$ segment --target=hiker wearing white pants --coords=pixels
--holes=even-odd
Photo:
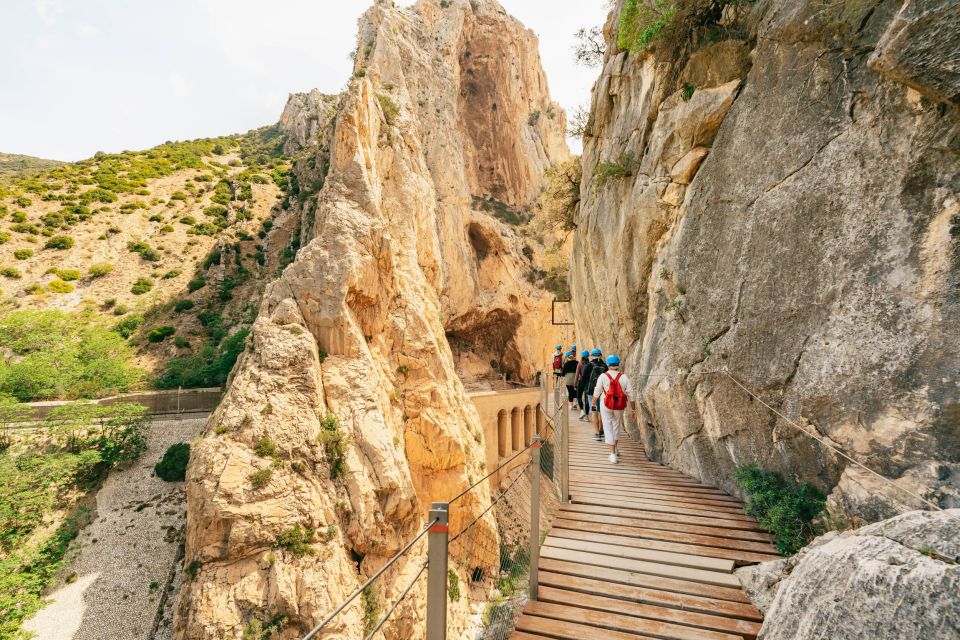
[[[617,464],[617,446],[620,432],[623,426],[623,415],[628,406],[636,420],[636,407],[632,386],[628,377],[620,371],[620,358],[616,355],[609,355],[606,360],[608,371],[600,375],[594,391],[594,398],[598,399],[601,420],[603,425],[604,440],[610,449],[609,459],[611,463]]]

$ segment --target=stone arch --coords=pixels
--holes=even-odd
[[[498,452],[502,458],[510,454],[512,450],[510,433],[509,418],[506,410],[500,410],[497,415],[497,430]]]

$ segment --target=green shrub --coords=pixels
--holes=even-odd
[[[158,343],[163,341],[168,337],[176,333],[176,328],[172,326],[162,326],[156,327],[150,330],[147,335],[148,340],[152,343]]]
[[[648,46],[661,37],[664,31],[671,23],[678,11],[677,0],[656,0],[649,2],[642,0],[627,0],[623,6],[619,17],[618,40],[619,47],[632,53],[638,53],[646,50]]]
[[[172,445],[168,448],[159,462],[155,465],[154,470],[156,476],[168,482],[183,481],[185,478],[186,469],[189,461],[190,453],[190,445],[186,443],[177,443]]]
[[[825,496],[813,486],[805,482],[799,485],[786,481],[775,472],[762,470],[756,464],[748,464],[736,468],[735,478],[746,493],[745,513],[757,519],[759,524],[775,536],[777,548],[784,554],[794,554],[811,540],[815,534],[812,522],[824,509],[826,501]]]
[[[18,223],[11,226],[11,230],[17,233],[32,235],[36,235],[40,232],[37,226],[33,224],[22,223]]]
[[[318,440],[323,445],[331,479],[335,480],[343,476],[346,469],[346,464],[345,460],[347,440],[340,428],[339,421],[336,415],[328,414],[321,422],[321,432]]]
[[[27,217],[26,212],[22,211],[15,211],[11,216],[11,220],[15,223],[22,223],[26,221]]]
[[[272,467],[266,467],[268,468],[261,469],[251,474],[249,478],[253,487],[259,489],[267,485],[272,476],[273,472]]]
[[[314,532],[299,525],[296,525],[280,535],[274,544],[274,548],[284,549],[297,556],[312,555],[316,552],[310,545],[315,541]]]
[[[203,262],[203,268],[208,269],[214,265],[220,265],[222,257],[222,253],[219,249],[215,249],[208,254],[205,258]]]
[[[454,602],[458,602],[461,596],[459,581],[459,576],[454,569],[450,568],[448,571],[448,588],[447,590],[449,599]]]
[[[57,279],[49,283],[47,286],[48,291],[56,293],[69,293],[75,290],[74,285],[59,279]]]
[[[74,245],[74,241],[71,236],[58,235],[50,238],[45,244],[45,248],[63,250],[72,248]]]
[[[14,252],[14,257],[19,260],[24,260],[28,259],[33,256],[33,250],[29,249],[19,249]]]
[[[196,278],[189,281],[187,287],[189,292],[194,292],[205,286],[205,280],[202,278]]]
[[[175,231],[174,227],[168,224],[167,224],[160,227],[159,232],[162,234],[167,234],[172,233]]]
[[[598,187],[602,187],[611,179],[621,179],[633,175],[637,168],[637,162],[631,154],[623,153],[616,162],[608,161],[599,162],[595,169],[593,178],[595,183]]]
[[[153,286],[153,282],[151,279],[144,277],[139,277],[131,287],[131,292],[135,295],[141,295],[150,291]]]
[[[172,194],[171,194],[169,199],[172,200],[186,201],[188,196],[182,191],[176,191]]]
[[[173,279],[182,274],[182,270],[178,269],[173,269],[163,274],[162,279]]]
[[[82,277],[82,273],[76,269],[60,269],[55,272],[57,276],[61,279],[65,281],[74,281],[78,280]]]
[[[180,223],[186,225],[192,225],[196,224],[196,220],[193,216],[187,215],[186,216],[182,216],[179,220]]]
[[[0,232],[0,245],[7,243],[12,237],[11,234],[4,232]]]
[[[100,263],[95,263],[90,265],[88,272],[89,277],[94,279],[103,277],[113,271],[114,267],[111,263],[102,262]]]
[[[131,315],[121,320],[115,325],[113,330],[125,339],[133,335],[136,331],[144,322],[144,317],[141,315]],[[119,306],[114,309],[114,315],[122,315],[117,311],[126,311],[126,307]]]
[[[261,457],[269,457],[273,458],[278,456],[278,449],[275,443],[268,437],[262,437],[256,444],[254,448],[256,454]]]
[[[113,310],[113,314],[117,316],[123,315],[129,312],[129,308],[125,305],[116,305]]]
[[[33,201],[29,198],[24,196],[20,196],[13,201],[16,205],[23,207],[27,207],[32,205]]]
[[[174,307],[174,311],[178,313],[189,310],[194,308],[194,302],[189,299],[183,299],[177,301]]]
[[[15,279],[19,279],[22,277],[22,273],[17,269],[13,267],[4,267],[0,269],[0,275],[8,278]]]
[[[387,124],[392,126],[395,122],[400,112],[400,108],[390,96],[383,94],[377,94],[377,98],[383,112]]]
[[[30,295],[40,295],[46,291],[45,287],[38,283],[34,283],[25,288],[25,292]]]
[[[181,336],[175,336],[174,343],[177,348],[188,348],[191,346],[189,340]]]
[[[203,222],[192,226],[187,232],[188,234],[195,235],[213,236],[219,231],[219,227],[213,224],[207,222]]]

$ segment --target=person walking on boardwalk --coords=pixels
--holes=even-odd
[[[589,420],[591,409],[592,398],[587,390],[589,383],[594,363],[590,358],[590,352],[584,351],[583,353],[587,354],[580,372],[578,384],[578,394],[581,399],[581,411],[580,420],[585,421]]]
[[[591,402],[591,417],[595,432],[593,439],[599,443],[602,439],[602,425],[599,413],[599,404],[595,401],[594,394],[597,384],[602,374],[608,370],[603,358],[601,349],[593,349],[591,353],[592,359],[591,363],[590,376],[586,389],[587,397]]]
[[[567,396],[568,402],[573,403],[576,399],[576,388],[574,384],[578,364],[575,351],[570,350],[566,354],[566,359],[563,365],[562,370],[565,385],[567,389]]]
[[[560,379],[562,375],[563,362],[562,345],[557,345],[554,354],[552,364],[554,387],[559,384]]]
[[[582,421],[586,414],[586,402],[583,396],[583,391],[580,383],[583,370],[585,366],[589,361],[589,351],[583,350],[581,353],[581,359],[578,363],[574,379],[574,384],[576,395],[576,404],[581,413],[579,417]]]
[[[618,461],[618,453],[617,446],[620,432],[623,427],[623,415],[628,406],[636,420],[636,404],[634,400],[634,394],[630,380],[620,369],[620,359],[616,354],[612,354],[605,359],[609,369],[599,377],[594,393],[603,425],[604,440],[610,449],[609,461],[615,465]]]

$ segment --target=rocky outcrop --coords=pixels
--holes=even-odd
[[[956,1],[864,4],[768,1],[728,8],[679,48],[660,47],[636,56],[616,47],[617,6],[607,26],[608,54],[594,91],[592,112],[584,147],[581,209],[570,268],[577,326],[587,340],[627,356],[627,367],[639,380],[646,412],[642,432],[650,454],[703,480],[737,493],[732,470],[752,461],[835,492],[830,501],[835,516],[856,521],[883,519],[920,502],[858,470],[798,429],[831,442],[904,487],[946,506],[955,506],[960,474],[960,407],[956,391],[960,346],[955,337],[960,321],[960,110],[949,106],[958,32],[931,18],[938,10],[958,14]],[[758,398],[791,420],[784,420],[760,404]]]
[[[533,35],[491,0],[443,2],[424,0],[407,9],[380,1],[361,18],[354,77],[335,103],[321,95],[292,96],[282,120],[296,164],[299,189],[288,204],[304,240],[294,261],[267,290],[246,351],[236,365],[226,396],[194,451],[189,468],[186,562],[194,575],[181,592],[176,623],[180,639],[237,636],[252,620],[283,621],[278,638],[300,637],[419,531],[431,501],[448,499],[484,475],[483,431],[455,368],[450,341],[475,341],[515,377],[530,376],[550,334],[540,335],[550,303],[525,281],[524,241],[512,226],[493,215],[522,212],[539,191],[544,168],[566,156],[563,113],[549,98]],[[418,545],[379,581],[374,599],[381,613],[422,567],[424,546]],[[423,592],[417,587],[385,627],[386,637],[420,638]],[[476,518],[490,497],[484,484],[456,503],[451,531]],[[332,630],[344,637],[363,637],[360,598],[335,620]],[[451,609],[452,628],[463,628],[469,597]],[[497,536],[490,514],[478,524]]]
[[[960,590],[960,509],[940,512],[912,512],[856,530],[842,533],[832,532],[817,539],[794,557],[740,569],[737,573],[750,596],[766,615],[759,640],[813,640],[833,638],[873,640],[899,640],[905,638],[960,638],[960,610],[955,597]]]

